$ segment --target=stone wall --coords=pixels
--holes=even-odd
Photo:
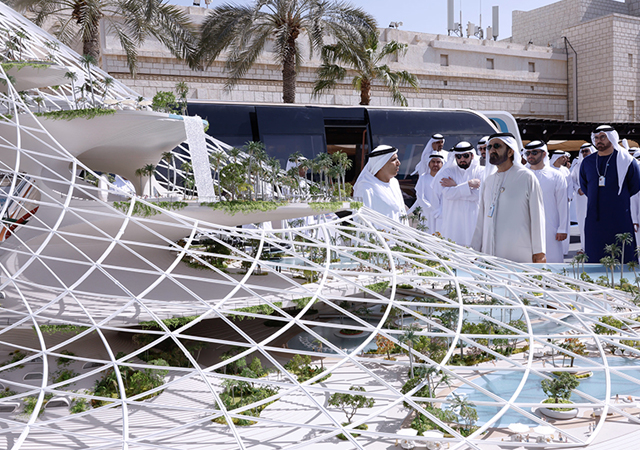
[[[581,24],[566,30],[567,36],[577,53],[578,57],[577,71],[578,75],[577,80],[578,106],[579,111],[578,120],[583,121],[614,121],[615,116],[614,111],[614,54],[612,50],[614,45],[614,16],[610,15]],[[568,92],[573,92],[576,88],[573,77],[569,77]]]
[[[517,116],[530,116],[563,119],[567,112],[566,65],[564,52],[552,48],[412,32],[385,28],[381,33],[381,41],[397,40],[410,45],[406,54],[388,62],[393,70],[407,70],[417,75],[420,83],[419,92],[407,87],[402,89],[411,107],[467,108],[481,110],[506,110]],[[281,69],[272,62],[271,53],[267,51],[241,81],[231,90],[225,88],[227,79],[222,58],[203,71],[193,71],[154,44],[150,44],[141,49],[139,70],[135,78],[129,74],[125,59],[116,42],[109,37],[103,64],[109,73],[149,99],[159,90],[173,90],[177,82],[185,80],[191,89],[190,98],[230,101],[282,103]],[[350,76],[335,89],[317,97],[311,97],[319,60],[305,55],[305,63],[298,74],[296,103],[355,105],[360,102],[359,93],[352,88]],[[373,87],[371,104],[377,106],[394,106],[384,86],[376,82]],[[442,55],[447,56],[448,66],[442,66]],[[493,69],[487,68],[488,60],[493,60]]]
[[[518,43],[525,44],[531,41],[535,44],[544,46],[549,45],[560,48],[564,48],[562,37],[564,29],[579,24],[582,16],[580,9],[581,0],[562,0],[555,3],[529,11],[513,11],[512,16],[512,41]]]

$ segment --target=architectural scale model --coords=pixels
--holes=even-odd
[[[187,139],[186,125],[203,121],[149,111],[143,99],[81,58],[0,3],[0,165],[0,386],[0,447],[10,449],[295,449],[424,447],[458,449],[597,447],[602,440],[610,448],[630,448],[640,435],[640,367],[639,312],[628,293],[484,255],[407,226],[393,223],[353,201],[330,208],[304,204],[273,205],[245,213],[216,208],[214,203],[175,196],[144,198],[148,183],[135,170],[153,163]],[[239,225],[276,221],[290,224],[278,230],[262,225],[243,229]],[[205,152],[226,151],[223,144],[208,140]],[[343,212],[306,218],[333,209]],[[205,145],[194,137],[190,149]]]

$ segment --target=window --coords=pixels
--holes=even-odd
[[[537,71],[535,69],[535,63],[533,62],[529,62],[528,65],[528,71],[533,73],[533,72]]]
[[[629,67],[633,67],[633,54],[629,53],[628,56],[628,63]]]
[[[440,65],[443,66],[449,66],[449,64],[448,55],[442,54],[440,56]]]
[[[448,85],[448,81],[446,80],[444,80],[443,83],[444,86],[447,86]]]
[[[628,116],[628,120],[630,121],[634,121],[635,119],[635,114],[634,101],[632,100],[628,100],[627,102]]]
[[[487,58],[486,61],[486,68],[489,69],[494,69],[494,59],[492,58]]]

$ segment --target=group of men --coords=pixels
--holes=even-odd
[[[640,219],[640,167],[627,148],[620,145],[618,133],[610,126],[602,125],[591,134],[591,144],[584,144],[570,171],[568,155],[562,151],[550,152],[542,140],[531,141],[521,151],[514,136],[509,133],[498,133],[481,138],[476,148],[467,142],[460,142],[448,151],[444,151],[445,137],[437,133],[429,140],[414,171],[419,176],[416,186],[416,201],[410,210],[406,210],[398,182],[395,178],[400,166],[397,149],[390,146],[379,146],[369,156],[369,160],[354,187],[354,196],[362,198],[365,205],[399,222],[411,212],[419,212],[431,233],[437,232],[461,245],[518,262],[539,262],[562,263],[568,250],[570,221],[569,212],[570,201],[575,201],[583,248],[590,262],[599,262],[605,255],[605,247],[618,241],[617,235],[628,233],[632,240],[625,254],[625,263],[634,258],[635,237]]]

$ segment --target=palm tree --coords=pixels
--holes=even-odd
[[[171,191],[173,191],[176,184],[176,172],[174,162],[174,154],[170,151],[168,152],[163,152],[161,156],[162,160],[163,160],[167,163],[168,169],[167,177],[168,183],[171,187]],[[173,181],[170,181],[169,176],[170,172],[173,172]]]
[[[149,178],[149,197],[152,197],[152,178],[155,172],[155,165],[151,164],[147,164],[144,166],[136,170],[135,174],[140,177],[144,176],[148,176]]]
[[[102,97],[102,101],[103,103],[105,99],[110,87],[114,84],[115,80],[111,77],[105,77],[103,81],[104,89]]]
[[[400,90],[400,85],[408,85],[418,90],[419,84],[416,76],[406,71],[392,71],[388,65],[383,63],[384,59],[391,55],[405,54],[409,45],[391,41],[380,48],[379,34],[376,30],[370,33],[351,40],[339,40],[336,44],[324,46],[322,50],[322,64],[317,71],[318,79],[314,87],[313,95],[318,96],[327,90],[335,88],[338,82],[344,80],[347,76],[349,69],[355,71],[355,76],[352,80],[353,87],[360,92],[360,105],[369,105],[371,97],[371,87],[374,80],[379,80],[387,87],[394,102],[406,107],[408,102]]]
[[[410,377],[414,379],[413,362],[413,357],[412,350],[414,345],[419,342],[419,337],[416,332],[416,328],[410,327],[397,339],[401,343],[406,343],[408,346],[408,352],[410,363]]]
[[[181,115],[188,115],[187,109],[187,105],[188,95],[190,89],[185,81],[176,83],[175,89],[177,94],[177,99],[180,105]]]
[[[226,88],[231,89],[247,72],[263,52],[270,39],[274,39],[274,54],[277,64],[282,67],[283,85],[283,102],[288,103],[295,103],[297,69],[302,61],[297,39],[303,33],[308,37],[310,52],[323,48],[325,34],[339,40],[355,38],[371,32],[376,28],[375,20],[367,13],[346,3],[333,0],[255,0],[252,5],[246,6],[223,4],[213,9],[202,24],[198,58],[199,62],[209,65],[225,50],[229,50],[225,68],[230,72]]]
[[[631,244],[633,242],[633,238],[631,233],[627,232],[628,233],[620,233],[615,235],[616,241],[618,243],[621,245],[621,282],[622,284],[622,279],[624,275],[625,253],[625,248],[627,244]]]
[[[53,17],[58,18],[54,28],[56,37],[64,43],[69,45],[80,40],[83,44],[83,54],[92,56],[96,61],[100,60],[101,53],[100,38],[101,22],[105,22],[106,28],[115,33],[126,56],[131,75],[136,72],[137,60],[137,48],[149,38],[155,38],[165,46],[177,59],[184,59],[192,65],[196,39],[194,33],[195,29],[185,12],[176,6],[171,5],[165,0],[147,0],[143,1],[115,0],[8,0],[4,2],[20,12],[28,11],[32,20],[36,25],[41,26]]]
[[[218,199],[221,199],[222,189],[220,182],[220,165],[225,162],[227,158],[225,153],[221,151],[213,151],[210,157],[210,161],[214,163],[218,184]]]
[[[83,54],[79,59],[80,64],[85,67],[88,74],[89,80],[89,85],[92,97],[92,106],[96,107],[95,106],[95,102],[94,87],[93,80],[91,72],[91,66],[97,64],[97,59],[93,56],[89,54]]]
[[[332,154],[332,157],[336,166],[340,169],[340,173],[342,188],[346,196],[347,195],[346,188],[346,183],[345,179],[346,171],[352,167],[353,162],[348,156],[345,152],[339,151]],[[340,196],[342,200],[342,192]]]
[[[71,71],[67,71],[64,76],[71,81],[72,87],[72,91],[74,102],[76,106],[76,109],[78,106],[78,102],[76,96],[75,85],[75,81],[77,81],[78,77],[76,73]]]

